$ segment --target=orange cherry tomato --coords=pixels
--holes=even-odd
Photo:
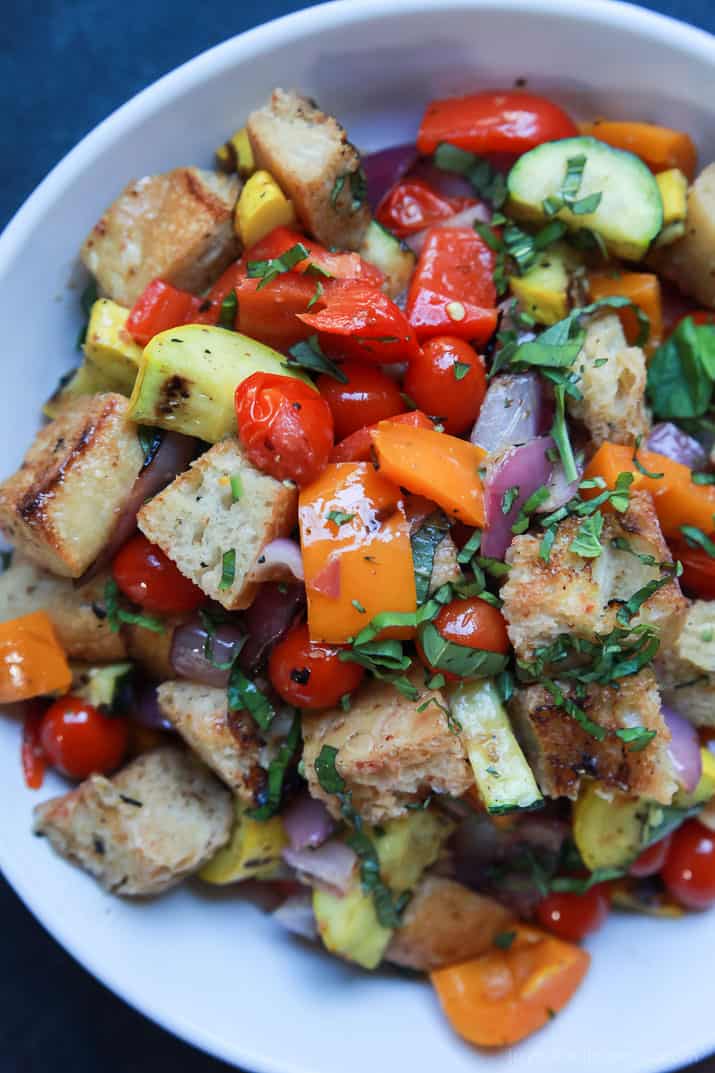
[[[339,703],[341,697],[352,692],[358,687],[364,676],[364,669],[356,663],[342,662],[339,658],[340,648],[311,642],[307,624],[302,624],[292,628],[272,650],[269,661],[269,675],[272,686],[285,702],[296,707],[309,710],[330,707]]]
[[[609,912],[609,899],[602,886],[596,885],[582,894],[570,892],[553,892],[541,900],[536,909],[536,917],[539,923],[550,932],[562,939],[573,942],[578,942],[602,926]]]
[[[695,820],[690,820],[674,832],[666,860],[660,873],[669,892],[680,904],[689,909],[703,910],[715,905],[715,835]]]
[[[83,699],[69,695],[54,702],[47,710],[42,720],[40,735],[42,748],[47,758],[58,771],[71,778],[82,780],[93,774],[109,774],[119,767],[126,753],[128,742],[128,729],[125,719],[107,716]]]
[[[405,404],[397,384],[379,369],[349,360],[340,367],[347,378],[347,383],[342,383],[325,374],[320,375],[316,382],[321,395],[328,404],[332,413],[336,440],[341,440],[367,425],[375,424],[381,420],[392,417],[404,411]]]
[[[112,570],[114,578],[121,592],[134,603],[149,611],[161,614],[177,614],[194,610],[208,600],[202,590],[180,572],[178,568],[159,547],[153,544],[141,533],[137,533],[123,545],[114,560]]]
[[[629,869],[629,874],[634,877],[639,878],[649,877],[660,872],[668,855],[671,842],[671,835],[646,848],[631,865]]]
[[[486,367],[483,358],[463,339],[453,336],[438,336],[426,342],[422,350],[409,365],[404,381],[404,391],[420,409],[438,417],[448,433],[458,435],[471,429],[480,411],[487,387]]]
[[[474,199],[459,197],[447,197],[435,192],[424,180],[413,179],[401,181],[385,195],[376,212],[376,218],[379,223],[400,238],[416,233],[435,223],[447,219],[471,205],[476,203]]]
[[[329,405],[315,390],[303,382],[289,377],[259,372],[251,375],[236,388],[235,401],[239,437],[253,465],[279,480],[290,479],[301,485],[309,483],[317,477],[326,465],[333,445],[333,420]]]
[[[505,620],[498,609],[477,596],[463,599],[457,599],[444,606],[433,621],[433,625],[445,640],[469,648],[504,654],[509,650],[509,641]],[[418,653],[423,664],[433,671],[441,673],[449,680],[456,681],[458,676],[431,666],[426,658],[418,638],[417,645]]]

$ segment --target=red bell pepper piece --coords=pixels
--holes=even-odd
[[[126,323],[126,329],[138,344],[144,346],[158,333],[194,321],[202,303],[200,299],[189,293],[178,289],[160,279],[156,279],[149,283],[132,308]]]
[[[298,319],[320,334],[320,341],[330,355],[381,364],[388,364],[409,360],[418,352],[418,344],[413,329],[399,307],[380,290],[362,281],[346,280],[326,281],[318,312],[300,314]]]
[[[243,277],[235,287],[238,299],[238,310],[235,327],[244,334],[280,351],[286,351],[297,342],[307,339],[314,331],[301,321],[297,315],[305,313],[316,293],[316,282],[313,278],[291,273],[287,273],[278,277],[265,287],[259,287],[260,280]]]
[[[417,148],[422,155],[432,154],[440,143],[446,142],[478,154],[499,153],[503,152],[521,154],[545,142],[578,135],[578,129],[572,120],[559,106],[544,98],[520,92],[482,92],[463,97],[435,100],[428,105],[423,117],[417,141]]]
[[[408,319],[420,341],[439,335],[457,336],[479,345],[486,343],[494,332],[497,324],[496,293],[493,277],[495,254],[472,228],[431,228],[426,237],[409,290],[406,311]]]
[[[333,448],[329,459],[330,463],[351,462],[366,462],[372,459],[372,445],[371,432],[377,425],[363,427],[345,438]],[[434,429],[434,423],[423,411],[416,410],[393,416],[388,421],[417,428]]]
[[[35,702],[28,704],[23,723],[21,754],[21,763],[26,786],[30,789],[38,789],[42,786],[46,765],[46,759],[42,745],[40,735],[45,706]]]
[[[246,264],[278,258],[300,242],[309,252],[309,257],[302,260],[293,267],[292,272],[302,274],[307,272],[321,278],[320,273],[310,272],[312,266],[326,273],[329,277],[341,279],[360,279],[379,288],[384,281],[384,275],[379,269],[365,261],[355,252],[332,252],[320,244],[295,231],[285,227],[278,227],[243,254],[242,263]]]
[[[376,212],[376,218],[380,224],[392,231],[397,237],[402,238],[420,231],[440,221],[445,220],[477,202],[473,199],[462,197],[447,197],[438,193],[422,180],[413,179],[401,182],[385,195]]]

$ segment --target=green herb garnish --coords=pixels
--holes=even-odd
[[[234,663],[230,676],[228,686],[228,711],[233,712],[244,710],[248,712],[259,727],[265,732],[269,729],[275,717],[275,709],[269,700],[251,680],[247,678],[240,668],[238,663]]]
[[[221,577],[218,588],[222,591],[230,589],[234,583],[236,567],[236,549],[231,549],[224,552],[222,558],[222,568]]]
[[[438,547],[444,539],[449,527],[446,517],[440,512],[436,512],[426,519],[423,523],[411,536],[411,544],[418,606],[422,604],[428,599],[435,555]]]
[[[315,373],[328,375],[340,383],[348,383],[348,377],[337,365],[322,352],[317,335],[313,335],[308,340],[300,341],[289,349],[286,364],[290,366],[299,366]]]
[[[263,288],[279,276],[290,271],[299,264],[311,256],[309,251],[301,241],[291,247],[280,256],[261,261],[248,262],[246,267],[247,277],[261,279],[257,289]]]
[[[110,630],[115,633],[119,631],[121,624],[136,625],[156,633],[165,633],[164,623],[159,619],[141,612],[134,612],[126,609],[120,604],[118,587],[115,580],[111,578],[106,581],[104,591],[104,605]]]
[[[248,810],[246,814],[252,818],[261,821],[265,821],[276,815],[280,810],[283,792],[283,786],[286,772],[299,745],[301,736],[301,726],[299,714],[295,712],[290,729],[286,738],[281,744],[275,757],[270,761],[267,778],[267,798],[259,807]]]

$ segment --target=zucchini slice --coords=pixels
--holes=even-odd
[[[361,258],[381,270],[387,279],[383,288],[390,298],[395,298],[406,290],[415,267],[417,259],[413,251],[390,231],[373,219],[368,226],[362,245],[359,251]]]

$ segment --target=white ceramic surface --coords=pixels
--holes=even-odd
[[[343,0],[296,14],[220,45],[151,86],[96,129],[47,178],[0,237],[0,304],[5,341],[0,416],[3,475],[15,467],[25,448],[44,396],[76,358],[73,347],[78,327],[76,249],[87,230],[129,178],[185,163],[209,164],[212,150],[277,83],[306,90],[343,118],[354,140],[365,149],[405,141],[414,134],[423,103],[437,94],[510,84],[521,75],[580,114],[652,119],[691,130],[706,162],[715,156],[715,40],[703,33],[635,8],[604,0]],[[715,913],[666,923],[616,916],[591,944],[593,967],[576,999],[553,1025],[511,1052],[485,1057],[450,1034],[428,985],[387,974],[363,975],[288,937],[229,890],[215,894],[190,886],[148,904],[124,902],[104,895],[90,879],[61,861],[29,833],[34,801],[62,789],[52,778],[38,796],[23,789],[19,761],[19,728],[11,717],[0,719],[0,863],[8,879],[45,927],[100,980],[160,1024],[208,1051],[258,1073],[381,1073],[409,1068],[410,1073],[459,1073],[511,1069],[542,1073],[653,1073],[683,1064],[715,1050],[715,1026],[711,1009]]]

